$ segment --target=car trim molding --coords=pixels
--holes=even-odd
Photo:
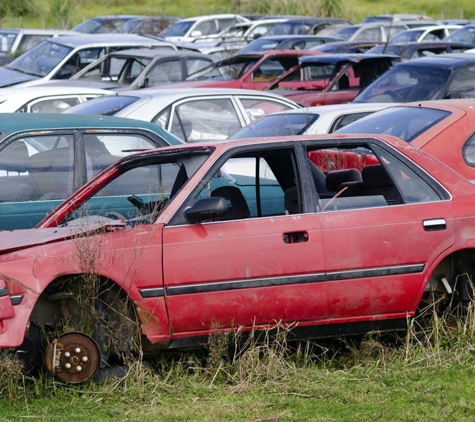
[[[251,279],[225,281],[221,282],[201,283],[176,286],[170,286],[165,288],[155,288],[141,289],[140,293],[143,298],[150,298],[167,296],[225,291],[254,288],[281,286],[286,285],[315,283],[367,278],[419,273],[423,271],[425,267],[424,263],[407,265],[361,269],[354,270],[312,274],[281,277],[274,277]]]
[[[16,306],[21,304],[24,297],[24,295],[13,295],[9,297],[13,306]]]

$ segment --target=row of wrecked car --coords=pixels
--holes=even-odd
[[[17,69],[22,84],[0,89],[0,111],[16,111],[0,114],[0,348],[21,358],[31,368],[45,367],[61,381],[76,384],[91,380],[101,371],[124,363],[133,355],[205,347],[212,334],[238,331],[244,336],[285,326],[291,339],[318,338],[407,329],[408,320],[429,305],[439,310],[473,301],[472,275],[474,271],[475,109],[471,96],[473,57],[467,52],[406,61],[391,55],[361,54],[331,54],[314,51],[288,50],[243,54],[201,66],[198,52],[188,56],[172,43],[154,39],[147,50],[102,51],[101,34],[81,37],[49,39],[0,69],[2,82]],[[180,63],[162,72],[163,82],[140,73],[158,58]],[[85,53],[74,49],[88,37],[98,37]],[[60,78],[73,72],[62,68],[61,62],[80,70],[71,80]],[[35,86],[35,81],[48,76],[63,80]],[[144,89],[153,79],[162,86]],[[424,78],[439,77],[437,87]],[[36,65],[35,76],[25,68]],[[417,96],[422,88],[431,94]]]

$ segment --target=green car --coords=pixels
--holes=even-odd
[[[163,146],[182,144],[183,142],[157,125],[142,121],[104,116],[87,116],[68,114],[55,114],[14,113],[0,115],[0,230],[9,230],[34,227],[44,216],[100,171],[120,158],[135,152],[152,149]]]

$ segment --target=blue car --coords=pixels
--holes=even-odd
[[[42,218],[76,190],[100,171],[120,158],[135,152],[152,149],[163,146],[181,144],[182,141],[153,123],[105,116],[88,116],[64,114],[11,113],[13,114],[0,114],[0,230],[9,230],[34,227]]]

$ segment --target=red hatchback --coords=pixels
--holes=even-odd
[[[469,280],[460,274],[472,274],[475,268],[473,256],[475,221],[473,212],[475,187],[449,168],[398,138],[344,135],[251,140],[165,148],[126,157],[104,171],[68,199],[34,229],[0,233],[0,347],[16,349],[30,363],[43,356],[49,370],[64,382],[79,383],[93,377],[97,370],[138,349],[147,352],[204,345],[215,330],[240,330],[244,333],[275,326],[276,322],[293,327],[292,333],[298,338],[338,336],[377,330],[404,330],[423,299],[439,298],[449,304],[473,298]],[[323,171],[309,160],[310,154],[326,155],[335,161],[341,152],[345,157],[333,171]],[[371,155],[365,166],[348,159],[348,154]]]

